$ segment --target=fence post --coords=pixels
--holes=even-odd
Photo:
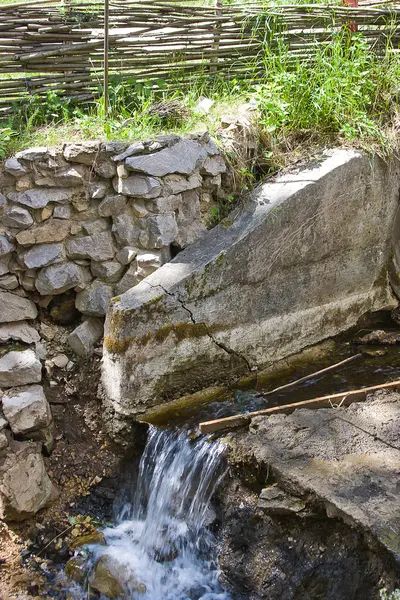
[[[214,31],[214,38],[213,42],[211,46],[212,50],[212,55],[210,61],[210,74],[216,73],[218,69],[218,57],[219,59],[218,52],[220,43],[221,31],[221,22],[217,21]],[[216,9],[215,14],[218,15],[222,15],[223,7],[223,0],[215,0],[215,5]]]
[[[359,4],[358,0],[342,0],[342,4],[345,6],[351,7],[353,8],[357,8]],[[348,23],[348,27],[349,31],[353,33],[358,31],[358,27],[356,23],[354,21],[350,20]]]
[[[107,117],[109,112],[109,101],[108,78],[109,38],[109,0],[104,0],[104,66],[103,89],[103,93],[104,109],[105,117]]]

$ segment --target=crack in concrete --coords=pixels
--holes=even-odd
[[[192,323],[199,326],[203,326],[206,334],[211,340],[215,345],[224,351],[231,356],[235,356],[241,360],[245,363],[246,367],[250,373],[254,373],[257,368],[253,368],[250,364],[247,358],[240,353],[225,345],[224,343],[217,340],[215,338],[209,330],[207,324],[203,322],[198,323],[195,318],[191,310],[187,307],[182,299],[176,294],[167,291],[161,284],[157,284],[157,286],[154,286],[148,282],[145,282],[154,289],[158,287],[162,289],[166,295],[175,299],[188,314]]]

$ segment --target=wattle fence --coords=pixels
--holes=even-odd
[[[127,0],[109,2],[109,37],[108,70],[111,79],[128,82],[177,82],[183,86],[198,76],[230,78],[256,78],[264,67],[262,57],[266,46],[281,37],[294,55],[303,56],[311,53],[316,41],[328,42],[334,32],[352,22],[377,50],[389,43],[396,50],[400,45],[400,29],[398,25],[400,5],[389,2],[362,4],[358,9],[334,5],[287,5],[272,7],[258,2],[226,5],[220,2],[215,6],[199,6],[177,0]],[[102,94],[104,61],[104,3],[95,1],[91,3],[44,0],[37,2],[0,5],[0,117],[6,117],[18,108],[18,102],[33,95],[43,97],[52,90],[63,96],[74,98],[81,102],[90,101]]]

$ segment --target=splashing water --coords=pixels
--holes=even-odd
[[[141,459],[136,488],[131,494],[131,501],[126,503],[115,526],[103,530],[108,545],[91,547],[93,551],[93,564],[106,554],[111,565],[116,565],[117,577],[125,589],[124,598],[136,600],[230,600],[230,595],[224,591],[218,580],[219,573],[215,558],[215,539],[207,527],[212,515],[210,504],[213,493],[225,474],[221,457],[224,447],[201,439],[191,443],[185,433],[166,432],[150,426],[147,444]],[[72,596],[78,600],[85,597],[75,589]]]

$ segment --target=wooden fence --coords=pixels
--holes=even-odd
[[[352,20],[376,48],[387,43],[388,38],[394,48],[400,47],[400,29],[397,25],[400,6],[389,2],[364,4],[357,9],[342,6],[298,5],[267,8],[259,2],[210,6],[198,6],[178,0],[126,0],[109,2],[109,75],[125,80],[138,82],[163,80],[184,85],[200,75],[211,77],[250,77],[255,79],[263,68],[262,59],[264,44],[270,44],[279,37],[283,38],[293,54],[302,55],[311,53],[316,41],[325,42],[331,38],[333,32]],[[104,31],[104,7],[102,2],[44,1],[0,6],[0,116],[6,117],[18,108],[18,101],[33,95],[43,97],[51,90],[82,102],[91,100],[102,93],[102,82]]]

